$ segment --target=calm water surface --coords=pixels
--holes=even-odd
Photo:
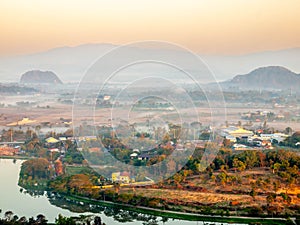
[[[66,216],[91,215],[93,213],[89,212],[80,213],[72,212],[68,209],[64,209],[67,207],[65,204],[60,206],[64,207],[62,208],[51,204],[46,194],[38,196],[32,196],[24,191],[21,193],[21,187],[18,186],[18,181],[20,169],[23,160],[18,160],[14,163],[12,159],[0,159],[0,179],[1,183],[0,188],[0,209],[2,209],[2,217],[5,212],[9,210],[20,217],[25,215],[27,219],[32,216],[35,217],[39,214],[43,214],[49,222],[54,222],[58,214]],[[176,225],[191,225],[214,224],[227,224],[225,223],[211,223],[207,222],[205,223],[201,222],[176,220],[170,219],[167,222],[163,223],[160,218],[157,218],[155,224]],[[102,219],[107,225],[128,224],[132,225],[149,224],[142,221],[120,222],[115,220],[112,216],[108,216],[99,210],[99,215]],[[77,208],[81,208],[78,205]]]

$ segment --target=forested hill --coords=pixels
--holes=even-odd
[[[282,90],[291,89],[297,91],[300,84],[300,75],[284,67],[278,66],[269,66],[267,67],[261,67],[254,70],[247,74],[241,75],[236,76],[232,79],[221,83],[221,86],[227,88],[231,87],[235,87],[239,89],[250,89],[255,90],[259,89]]]
[[[62,84],[62,82],[58,77],[56,74],[51,71],[47,71],[33,70],[34,71],[29,71],[25,73],[21,76],[20,82],[23,83],[30,83],[35,84],[33,83],[48,84]]]

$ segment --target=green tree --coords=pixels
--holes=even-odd
[[[182,183],[183,177],[180,173],[176,173],[173,177],[173,179],[179,189],[181,187],[181,183],[180,185],[181,181]]]
[[[233,163],[233,167],[235,170],[236,172],[236,170],[240,171],[240,172],[245,170],[246,168],[246,167],[245,163],[244,163],[237,158],[234,158]]]
[[[101,217],[97,216],[95,216],[94,221],[94,225],[102,225]]]
[[[69,189],[71,193],[80,194],[85,194],[90,195],[91,193],[92,188],[93,184],[91,181],[90,176],[86,174],[76,174],[70,177],[68,182],[67,185],[68,191]]]
[[[253,199],[255,202],[255,198],[257,195],[256,188],[253,186],[249,194]]]
[[[58,218],[55,219],[55,224],[58,225],[74,225],[77,223],[70,217],[65,217],[60,214],[59,213]],[[95,223],[95,225],[99,225],[97,224]]]
[[[38,158],[34,159],[31,159],[26,161],[22,163],[21,169],[20,176],[24,178],[31,176],[33,180],[36,179],[50,179],[51,173],[51,168],[50,164],[48,160],[44,158]]]
[[[45,216],[42,214],[38,214],[36,218],[36,222],[39,224],[43,225],[47,225],[47,221]]]
[[[293,130],[292,129],[291,127],[286,127],[285,130],[285,134],[290,135],[291,135]]]
[[[223,172],[219,174],[218,177],[222,185],[225,186],[227,182],[227,174],[224,172]]]
[[[276,194],[272,193],[269,193],[266,198],[268,204],[272,204],[275,200],[276,198]]]
[[[247,168],[252,168],[256,166],[258,162],[258,157],[257,159],[256,151],[248,150],[249,151],[245,151],[241,156],[241,160],[243,157],[243,160],[242,160],[245,164]]]
[[[12,218],[14,213],[11,211],[6,211],[4,215],[6,221],[11,221]]]

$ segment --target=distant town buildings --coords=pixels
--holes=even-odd
[[[235,142],[234,140],[237,138],[247,138],[253,136],[253,131],[245,130],[247,129],[239,128],[234,126],[230,126],[230,127],[225,128],[221,130],[221,135],[227,139],[232,140],[230,141]]]
[[[235,150],[249,150],[249,148],[254,147],[259,147],[267,149],[271,149],[273,148],[272,144],[275,143],[279,143],[284,141],[289,135],[282,133],[276,132],[278,133],[264,133],[262,132],[264,131],[259,129],[254,132],[254,131],[247,130],[243,128],[232,126],[231,126],[221,129],[220,134],[231,143],[236,143],[232,145],[232,149]]]

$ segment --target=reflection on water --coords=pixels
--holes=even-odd
[[[0,179],[1,183],[0,188],[0,209],[2,209],[2,214],[7,211],[11,210],[15,214],[19,216],[19,217],[24,216],[28,218],[32,216],[34,217],[40,214],[45,215],[49,222],[54,222],[59,213],[65,216],[77,216],[78,214],[66,209],[62,209],[58,207],[51,204],[43,191],[30,191],[20,187],[18,185],[19,174],[22,160],[17,160],[14,164],[12,159],[0,159]]]
[[[28,194],[32,197],[39,197],[44,196],[45,192],[46,191],[39,190],[35,190],[25,189],[21,187],[20,189],[20,193],[27,194]]]
[[[19,216],[34,217],[39,214],[43,214],[49,222],[54,222],[58,215],[61,214],[64,216],[73,216],[80,217],[80,215],[97,215],[101,217],[102,221],[109,225],[125,224],[136,225],[152,225],[156,224],[177,225],[186,225],[219,224],[227,224],[225,223],[218,223],[175,220],[170,218],[158,217],[141,213],[129,211],[116,206],[111,206],[109,207],[98,205],[89,204],[64,197],[60,195],[39,190],[31,190],[25,189],[19,186],[18,185],[19,174],[22,160],[13,161],[12,159],[0,159],[0,178],[1,182],[0,189],[0,209],[4,212],[11,210],[15,214]]]
[[[99,213],[103,214],[107,217],[112,217],[116,221],[123,223],[137,221],[144,222],[141,224],[159,224],[160,221],[166,223],[169,219],[165,217],[158,217],[141,213],[130,211],[128,211],[116,206],[112,206],[108,207],[99,205],[90,204],[70,199],[66,197],[61,196],[58,194],[48,193],[48,197],[51,204],[64,208],[68,209],[74,212],[81,213],[86,212]]]

